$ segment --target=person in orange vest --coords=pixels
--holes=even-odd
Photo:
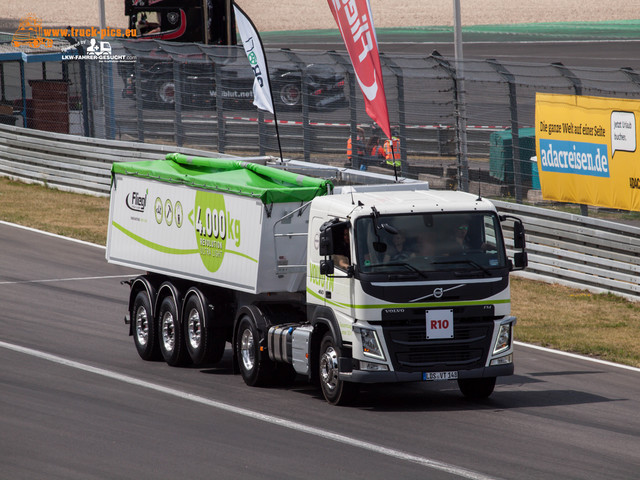
[[[393,131],[391,139],[387,139],[384,143],[384,156],[387,165],[399,167],[401,165],[400,158],[401,158],[400,151],[400,141],[397,135],[397,131]]]
[[[385,152],[383,147],[380,143],[380,137],[377,135],[373,135],[369,140],[365,149],[371,164],[374,165],[379,165],[381,161],[385,159]]]
[[[347,142],[347,157],[348,161],[347,166],[354,168],[359,168],[363,160],[365,153],[365,133],[363,128],[359,127],[358,126],[357,131],[356,141],[352,142],[351,135]]]

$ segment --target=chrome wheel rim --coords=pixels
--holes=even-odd
[[[194,308],[190,312],[188,316],[187,324],[187,328],[188,340],[190,345],[193,349],[197,349],[200,347],[202,339],[202,321],[199,314],[198,310]]]
[[[287,85],[282,88],[281,93],[281,99],[283,103],[288,106],[294,106],[299,103],[300,95],[300,91],[296,86],[292,85]]]
[[[175,85],[171,82],[167,82],[162,84],[159,94],[160,98],[164,103],[171,104],[175,103]]]
[[[162,339],[164,347],[166,352],[172,352],[175,346],[175,321],[174,317],[171,312],[165,312],[162,318],[161,324],[162,328]]]
[[[147,312],[144,306],[139,306],[135,314],[135,325],[136,337],[139,345],[146,346],[149,336],[149,325]]]
[[[338,358],[337,353],[334,348],[330,346],[323,354],[320,360],[320,372],[322,384],[325,386],[326,390],[332,392],[337,388],[338,382]]]
[[[250,329],[245,329],[242,334],[241,339],[240,352],[243,365],[246,371],[250,371],[254,368],[255,362],[254,339],[253,335]]]

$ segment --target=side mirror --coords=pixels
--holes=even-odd
[[[324,228],[324,230],[321,226],[321,230],[319,236],[319,256],[327,256],[332,255],[334,251],[332,230],[330,227]]]
[[[333,260],[329,259],[325,259],[327,260],[321,260],[320,263],[320,274],[323,275],[332,275],[334,272],[334,264]]]
[[[523,250],[526,245],[525,235],[525,231],[524,227],[520,221],[514,223],[514,248]]]
[[[525,250],[526,245],[525,230],[521,220],[515,216],[507,215],[501,215],[499,216],[501,223],[509,219],[513,221],[513,238],[514,250],[520,250],[515,252],[514,253],[513,262],[509,261],[509,268],[511,271],[516,270],[524,270],[528,265],[528,256]]]
[[[527,252],[518,252],[514,254],[514,267],[517,269],[523,269],[527,267],[528,265],[528,257]]]

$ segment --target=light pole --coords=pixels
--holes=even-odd
[[[98,0],[99,12],[100,25],[100,29],[105,29],[106,27],[106,23],[105,4],[105,0]]]
[[[462,41],[460,0],[453,0],[454,12],[454,34],[457,101],[457,119],[458,141],[458,175],[459,189],[465,192],[469,191],[469,174],[467,150],[466,113],[464,78],[464,67]]]

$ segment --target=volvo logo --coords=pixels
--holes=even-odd
[[[439,287],[435,288],[431,294],[410,300],[408,302],[418,302],[423,301],[432,297],[438,299],[443,297],[444,293],[466,286],[466,284],[459,284],[446,289],[442,288],[444,287]]]

